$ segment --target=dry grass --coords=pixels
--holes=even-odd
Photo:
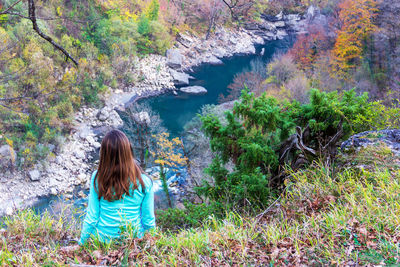
[[[400,264],[399,248],[400,236],[400,171],[387,166],[363,169],[348,167],[334,174],[331,169],[317,164],[304,171],[292,174],[292,178],[287,183],[288,189],[276,204],[263,217],[246,219],[237,214],[230,213],[225,220],[216,220],[212,216],[202,228],[185,230],[176,234],[158,231],[141,239],[132,239],[129,229],[122,240],[106,246],[95,242],[76,251],[70,251],[63,247],[72,239],[77,237],[79,233],[77,224],[69,220],[68,224],[62,219],[55,219],[45,214],[42,218],[29,211],[25,211],[6,219],[6,230],[2,232],[0,259],[1,265],[36,266],[61,266],[73,263],[102,264],[121,266],[136,265],[175,266],[248,265],[263,266],[267,265],[290,266],[303,264],[316,266],[335,265],[393,265]]]

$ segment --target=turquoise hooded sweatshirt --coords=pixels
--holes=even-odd
[[[130,195],[124,195],[120,200],[110,201],[104,200],[103,198],[99,199],[98,195],[95,189],[94,180],[97,171],[95,171],[91,177],[89,198],[86,216],[83,222],[79,244],[83,244],[91,237],[97,238],[103,242],[109,242],[111,239],[120,237],[121,229],[126,229],[129,224],[137,233],[137,237],[141,238],[147,230],[155,227],[154,203],[153,181],[146,175],[142,173],[142,178],[145,185],[145,191],[143,192],[140,182],[137,190],[133,190],[133,185],[131,185],[131,190]]]

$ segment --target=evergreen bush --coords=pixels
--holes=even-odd
[[[369,106],[367,93],[358,97],[353,90],[340,94],[336,92],[325,93],[315,89],[310,92],[309,104],[301,104],[295,100],[288,102],[279,102],[274,98],[264,95],[257,97],[246,91],[242,91],[242,96],[231,111],[225,113],[227,124],[222,124],[220,119],[212,115],[202,116],[203,129],[209,138],[212,151],[216,154],[211,165],[205,170],[213,179],[213,183],[204,182],[203,186],[197,189],[199,193],[213,200],[240,208],[244,207],[256,210],[265,207],[273,196],[277,188],[283,181],[280,177],[288,161],[282,161],[283,155],[293,162],[297,162],[300,155],[309,162],[319,158],[334,158],[339,143],[356,132],[363,130],[362,123],[368,113]],[[290,156],[281,153],[285,145],[289,146]]]

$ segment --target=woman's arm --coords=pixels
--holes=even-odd
[[[153,184],[152,179],[148,178],[150,181],[149,185],[146,187],[145,191],[146,191],[141,207],[141,222],[144,229],[146,231],[150,229],[155,227],[154,203],[154,195]]]
[[[89,237],[90,237],[94,234],[95,228],[99,219],[100,211],[100,204],[97,192],[96,192],[94,183],[94,179],[97,172],[94,172],[91,178],[90,186],[90,190],[88,204],[87,213],[83,222],[80,240],[79,243],[81,245],[85,243]]]

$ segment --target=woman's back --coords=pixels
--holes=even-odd
[[[154,216],[150,216],[154,213],[154,195],[152,185],[152,181],[146,175],[142,175],[143,180],[145,183],[145,190],[144,193],[141,186],[135,191],[131,185],[130,195],[124,195],[121,199],[113,201],[108,201],[101,198],[99,202],[100,214],[97,226],[98,230],[109,236],[115,237],[119,236],[119,229],[129,223],[133,228],[138,230],[138,234],[141,235],[146,230],[155,226]]]
[[[130,195],[125,194],[121,199],[112,201],[105,200],[104,198],[99,198],[94,183],[96,172],[92,175],[90,189],[89,200],[86,217],[83,224],[80,243],[83,244],[89,237],[94,236],[105,242],[113,238],[119,237],[122,228],[126,228],[128,224],[137,231],[137,236],[141,237],[145,231],[155,227],[154,206],[154,195],[152,182],[150,178],[145,175],[142,175],[145,185],[145,189],[143,192],[141,185],[135,191],[132,185]]]
[[[106,242],[113,238],[119,237],[122,229],[129,225],[136,233],[138,237],[142,236],[146,230],[155,227],[153,183],[151,179],[141,172],[140,168],[134,160],[129,140],[123,133],[117,130],[113,130],[106,135],[103,140],[100,151],[100,161],[98,171],[94,172],[91,178],[89,198],[87,213],[82,226],[80,244],[85,243],[91,236],[97,236],[101,241]]]

